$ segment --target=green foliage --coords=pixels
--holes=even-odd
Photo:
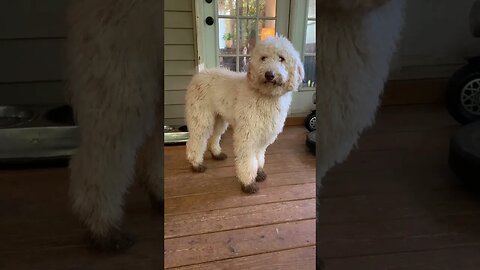
[[[228,32],[224,34],[223,37],[224,40],[232,40],[233,39],[233,35],[229,32]]]

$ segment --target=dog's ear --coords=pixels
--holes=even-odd
[[[301,58],[297,58],[296,60],[297,64],[297,69],[298,75],[299,85],[301,84],[305,76],[304,66],[300,59]]]
[[[298,54],[295,54],[293,58],[294,60],[294,66],[292,70],[291,70],[295,75],[296,76],[291,76],[287,82],[287,86],[288,90],[295,92],[297,91],[301,84],[304,78],[305,74],[304,67],[302,62]]]

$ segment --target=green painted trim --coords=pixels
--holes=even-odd
[[[304,57],[308,55],[309,56],[316,55],[311,53],[305,53],[306,34],[307,30],[308,12],[308,0],[295,0],[291,5],[290,22],[290,26],[291,32],[290,39],[296,49],[299,51],[302,61],[304,61]],[[315,87],[300,87],[298,91],[310,91],[315,90]]]
[[[215,67],[217,63],[215,55],[216,55],[216,47],[218,46],[218,42],[215,35],[216,31],[216,23],[211,26],[206,24],[205,19],[209,16],[215,18],[215,1],[209,4],[204,1],[195,1],[195,9],[197,25],[196,31],[194,32],[194,36],[196,36],[198,47],[198,51],[200,58],[199,65],[203,64],[203,68]],[[213,47],[211,43],[214,39],[217,44]]]
[[[284,36],[289,37],[289,12],[290,0],[277,0],[276,7],[276,28],[278,33]],[[286,5],[285,2],[289,2]]]
[[[308,4],[307,1],[309,0],[296,0],[291,2],[290,7],[290,17],[289,15],[290,23],[290,33],[289,38],[294,46],[299,52],[303,60],[304,50],[304,46],[306,34],[306,20]]]

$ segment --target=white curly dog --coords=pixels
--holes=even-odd
[[[273,143],[283,128],[292,98],[292,93],[297,90],[304,77],[304,69],[299,54],[287,38],[280,36],[268,38],[258,43],[252,52],[247,72],[234,72],[221,68],[207,69],[194,76],[186,92],[186,105],[185,109],[187,126],[189,131],[189,138],[186,148],[187,158],[196,172],[203,172],[206,168],[203,164],[204,154],[207,148],[215,159],[225,159],[226,155],[221,151],[220,138],[230,124],[233,128],[233,132],[236,173],[245,193],[254,193],[258,191],[257,183],[266,179],[266,175],[263,169],[265,161],[265,153],[268,146]]]

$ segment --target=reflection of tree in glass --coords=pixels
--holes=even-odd
[[[259,1],[259,10],[261,11],[265,11],[265,6],[266,2],[264,1]],[[259,14],[259,16],[261,15],[265,15],[263,14]]]
[[[224,15],[236,15],[235,12],[235,0],[219,0],[218,4],[219,14]]]
[[[255,47],[256,41],[256,35],[257,37],[256,28],[256,24],[255,24],[250,31],[250,33],[248,39],[248,51],[250,51]]]
[[[240,0],[239,5],[239,14],[245,16],[255,16],[257,11],[256,6],[256,0]]]
[[[247,54],[252,50],[255,45],[256,41],[257,31],[257,21],[248,19],[250,20],[241,19],[241,27],[240,32],[241,36],[239,37],[241,38],[240,43],[241,45],[240,50],[241,54],[246,47],[247,50]]]
[[[257,7],[257,0],[218,0],[218,6],[219,14],[224,15],[229,15],[233,16],[237,15],[235,11],[237,3],[238,1],[238,14],[242,16],[255,16],[260,10],[261,12],[260,16],[264,16],[265,9],[268,2],[264,0],[260,0]]]

